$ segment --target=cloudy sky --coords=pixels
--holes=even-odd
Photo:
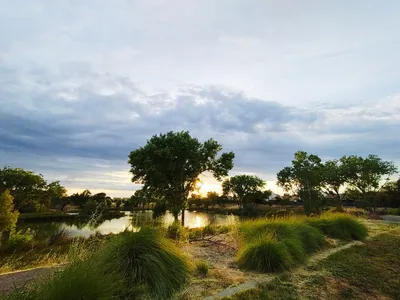
[[[365,155],[372,153],[400,164],[400,33],[400,1],[350,1],[290,0],[278,1],[190,0],[102,1],[98,0],[74,1],[59,0],[13,1],[0,0],[0,164],[26,168],[44,174],[48,180],[59,180],[72,192],[88,188],[94,191],[106,191],[113,196],[129,196],[136,187],[131,183],[127,158],[130,151],[144,144],[151,135],[172,130],[187,130],[200,139],[216,138],[228,150],[237,153],[233,173],[253,173],[265,178],[273,189],[277,171],[289,164],[294,152],[301,149],[318,154],[325,159],[351,154]],[[209,177],[203,179],[210,189],[217,188]]]

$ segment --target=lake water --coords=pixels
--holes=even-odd
[[[124,231],[126,229],[134,231],[145,225],[157,224],[165,227],[171,224],[174,220],[172,214],[167,214],[156,222],[153,220],[151,211],[137,211],[135,212],[125,212],[125,216],[104,221],[93,224],[89,224],[77,219],[70,220],[63,222],[24,222],[18,225],[18,230],[29,228],[34,231],[37,239],[40,240],[49,238],[49,237],[60,229],[67,229],[70,233],[72,237],[88,237],[96,233],[104,234],[117,233]],[[185,226],[190,228],[201,227],[209,224],[220,225],[229,225],[234,223],[239,217],[231,215],[211,214],[185,211]]]

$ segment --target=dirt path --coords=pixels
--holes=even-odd
[[[60,266],[42,267],[26,270],[0,274],[0,295],[5,294],[11,291],[17,287],[22,287],[30,282],[35,279],[46,279],[56,271],[61,269],[64,266]]]

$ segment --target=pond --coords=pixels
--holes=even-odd
[[[50,221],[31,222],[27,221],[18,223],[17,230],[23,230],[30,228],[35,234],[36,240],[43,240],[47,239],[56,232],[61,229],[67,229],[72,237],[88,237],[94,234],[99,233],[104,235],[112,233],[116,234],[125,230],[136,230],[145,225],[151,225],[155,224],[166,227],[174,222],[172,214],[167,214],[155,222],[152,217],[152,211],[136,211],[134,212],[125,212],[124,217],[115,218],[108,220],[93,223],[84,222],[78,218],[60,222]],[[232,215],[210,214],[199,212],[193,212],[185,211],[185,226],[191,228],[202,227],[209,224],[220,225],[230,225],[240,218]]]

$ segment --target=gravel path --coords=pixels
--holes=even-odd
[[[45,279],[47,278],[56,271],[61,269],[63,266],[53,266],[49,267],[42,267],[26,270],[0,274],[0,294],[5,294],[11,291],[16,287],[21,287],[25,285],[34,279]]]

